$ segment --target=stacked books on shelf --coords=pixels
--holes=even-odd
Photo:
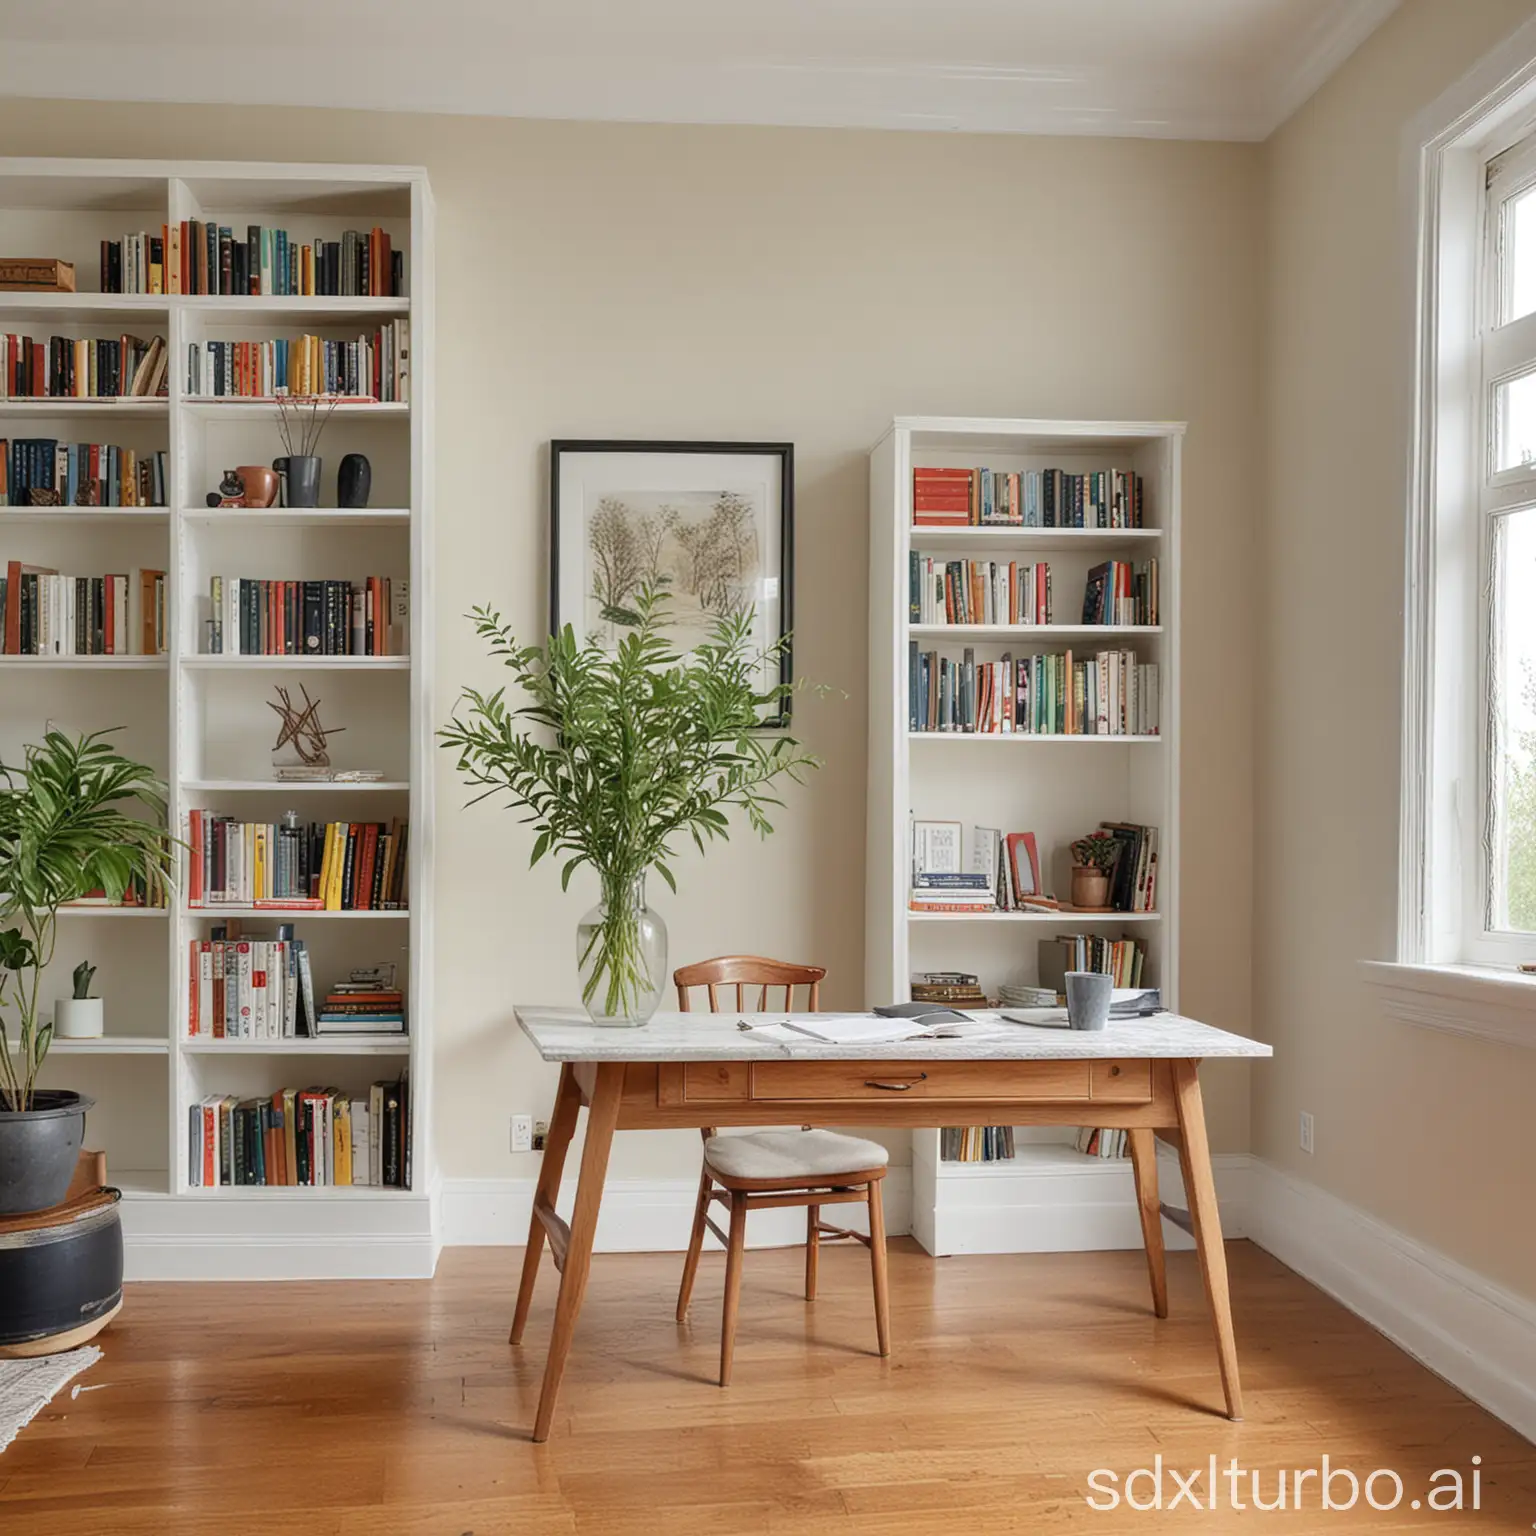
[[[958,660],[935,651],[923,652],[914,638],[909,649],[909,731],[988,734],[1155,736],[1159,733],[1160,693],[1158,663],[1142,661],[1132,650],[1103,651],[1084,656],[1070,651],[977,663],[973,648],[966,648]]]
[[[292,811],[279,824],[253,823],[195,808],[184,819],[183,839],[187,846],[186,900],[193,909],[214,909],[223,906],[302,910],[350,911],[403,910],[407,899],[408,822],[301,823]]]
[[[1113,976],[1116,989],[1138,989],[1142,987],[1146,950],[1134,939],[1126,936],[1118,940],[1080,934],[1068,934],[1039,940],[1037,955],[1037,965],[1040,988],[1061,996],[1065,994],[1065,974],[1070,971],[1090,971]]]
[[[190,397],[272,399],[278,396],[342,398],[380,402],[409,401],[409,321],[401,316],[352,341],[333,340],[314,335],[264,341],[211,341],[188,344],[186,390]]]
[[[300,1038],[313,1033],[314,991],[310,960],[305,941],[294,937],[292,925],[279,926],[277,938],[221,936],[230,931],[221,926],[211,938],[190,940],[187,1033],[192,1038],[265,1041]]]
[[[987,560],[946,560],[913,552],[911,556],[910,620],[920,624],[1042,625],[1053,622],[1050,564]]]
[[[403,296],[404,286],[403,252],[393,249],[390,233],[376,225],[367,232],[347,229],[336,241],[318,237],[310,243],[296,243],[286,230],[248,224],[242,237],[231,226],[190,219],[175,225],[160,225],[158,233],[143,231],[100,242],[100,285],[102,293],[255,296]]]
[[[915,874],[909,896],[910,911],[940,913],[988,913],[996,910],[995,893],[985,874],[926,872]]]
[[[214,1094],[189,1107],[188,1182],[195,1188],[247,1186],[287,1187],[411,1187],[411,1137],[407,1077],[395,1080],[374,1083],[366,1093],[353,1093],[333,1087],[289,1088],[253,1098]]]
[[[354,1038],[378,1035],[401,1035],[405,1034],[404,993],[396,983],[394,966],[387,964],[353,969],[347,981],[336,984],[328,993],[316,1017],[316,1033],[321,1036],[345,1036]]]
[[[1159,623],[1159,595],[1158,562],[1154,559],[1140,563],[1117,561],[1104,562],[1090,569],[1086,580],[1082,619],[1083,624],[1130,625],[1155,625]]]
[[[931,1003],[959,1010],[966,1008],[986,1008],[989,1000],[979,984],[978,977],[972,973],[950,971],[946,972],[921,972],[913,976],[910,985],[910,998],[912,1002]]]
[[[969,1127],[945,1127],[940,1130],[940,1159],[947,1162],[991,1162],[1012,1160],[1015,1156],[1014,1130],[1012,1126],[973,1126]]]
[[[10,561],[0,582],[0,627],[4,654],[30,656],[162,655],[167,649],[165,572],[140,568],[131,573],[88,577],[65,575],[54,570]]]
[[[63,443],[55,439],[0,439],[0,507],[49,505],[122,507],[167,505],[167,454],[163,451],[139,452],[109,444]]]
[[[1104,1159],[1117,1159],[1130,1157],[1128,1133],[1125,1129],[1080,1127],[1075,1142],[1077,1152]]]
[[[282,580],[213,576],[210,581],[209,614],[204,626],[205,653],[214,655],[383,656],[403,653],[409,632],[408,583],[374,575],[356,580]]]
[[[1012,1009],[1029,1008],[1052,1008],[1064,1003],[1064,996],[1051,989],[1017,983],[1005,983],[999,986],[999,1006]]]
[[[167,393],[166,380],[168,357],[164,338],[158,335],[147,341],[133,335],[93,339],[53,336],[45,343],[17,334],[0,334],[0,398],[26,399],[37,398],[76,399],[161,396]]]
[[[971,468],[913,468],[913,525],[923,527],[1008,526],[1046,528],[1134,529],[1143,526],[1143,479],[1133,472],[1113,469],[1079,474],[1052,468],[1018,471]]]

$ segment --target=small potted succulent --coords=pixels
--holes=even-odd
[[[1120,843],[1107,831],[1100,829],[1072,842],[1071,897],[1073,907],[1080,910],[1109,910],[1110,878],[1120,850]]]
[[[47,1209],[62,1200],[73,1175],[91,1100],[73,1091],[39,1088],[38,1080],[58,1023],[39,1022],[41,981],[55,954],[60,909],[101,890],[113,902],[140,881],[152,901],[169,888],[175,842],[165,827],[165,790],[151,768],[118,754],[102,731],[78,737],[50,729],[40,744],[27,745],[21,767],[0,764],[0,1217]],[[93,968],[84,967],[84,990],[88,992]]]
[[[71,997],[59,1000],[55,1005],[54,1036],[60,1039],[100,1038],[104,1032],[103,1000],[92,995],[90,989],[97,969],[88,961],[83,961],[73,970],[73,991]]]

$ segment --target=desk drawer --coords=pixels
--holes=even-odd
[[[1093,1097],[1092,1066],[1090,1061],[962,1061],[915,1063],[835,1062],[823,1061],[756,1062],[752,1065],[751,1094],[754,1101],[799,1101],[822,1100],[853,1102],[939,1098],[956,1102],[1036,1102],[1086,1101]]]

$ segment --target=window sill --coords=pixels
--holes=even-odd
[[[1362,961],[1363,977],[1378,991],[1384,1012],[1399,1022],[1526,1048],[1536,1048],[1536,977],[1509,970],[1461,965],[1439,965]]]

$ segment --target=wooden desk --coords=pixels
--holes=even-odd
[[[561,1278],[533,1440],[546,1441],[589,1272],[598,1213],[614,1130],[798,1124],[930,1127],[953,1124],[1093,1125],[1127,1129],[1155,1313],[1166,1317],[1167,1301],[1161,1214],[1188,1226],[1195,1239],[1212,1316],[1227,1414],[1237,1420],[1242,1412],[1226,1267],[1196,1066],[1205,1057],[1268,1057],[1271,1047],[1172,1014],[1116,1024],[1097,1034],[1003,1025],[985,1039],[937,1040],[873,1047],[776,1044],[738,1028],[737,1014],[660,1013],[639,1029],[596,1028],[576,1009],[518,1007],[518,1022],[545,1060],[562,1063],[559,1088],[539,1177],[511,1335],[520,1344],[546,1236]],[[1157,1186],[1155,1136],[1178,1147],[1189,1206],[1188,1214],[1161,1206]],[[566,1155],[582,1105],[589,1113],[573,1217],[568,1226],[555,1209]]]

